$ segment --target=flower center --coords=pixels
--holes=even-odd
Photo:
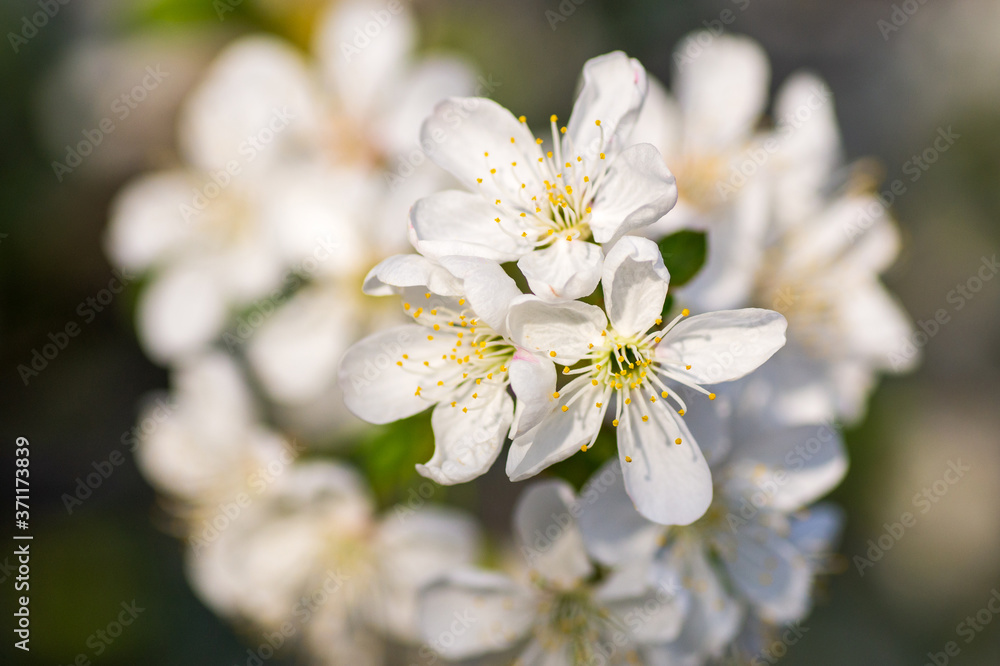
[[[592,664],[598,653],[595,649],[601,639],[615,632],[627,633],[628,629],[613,615],[594,601],[589,591],[583,585],[574,589],[546,591],[540,603],[538,616],[541,620],[534,628],[536,640],[549,653],[562,653],[570,657],[570,664]]]
[[[685,402],[676,391],[668,390],[665,380],[671,380],[715,399],[714,395],[681,373],[692,366],[657,356],[656,347],[677,322],[690,313],[686,309],[662,329],[654,329],[645,335],[625,336],[612,330],[602,331],[600,344],[590,344],[591,350],[575,367],[566,366],[563,370],[564,375],[579,375],[563,387],[554,397],[569,396],[561,409],[565,414],[578,400],[589,400],[596,397],[593,408],[600,410],[603,419],[612,398],[615,403],[614,427],[632,428],[635,419],[644,423],[649,421],[653,410],[675,411],[682,417],[687,409]],[[597,437],[596,433],[590,443],[581,447],[584,452],[593,445]],[[655,326],[662,326],[662,319],[658,318]],[[683,441],[678,437],[673,442],[679,445]],[[673,414],[666,414],[667,418],[674,419]]]
[[[488,151],[484,152],[485,166],[491,180],[500,192],[500,197],[492,200],[506,219],[498,217],[494,220],[507,234],[532,244],[537,248],[546,247],[561,238],[568,240],[590,240],[591,230],[588,222],[597,193],[608,171],[608,161],[604,152],[605,139],[602,127],[598,146],[576,148],[568,137],[563,141],[567,127],[557,127],[557,118],[554,114],[550,119],[552,135],[552,150],[542,152],[542,138],[536,138],[533,146],[521,147],[528,163],[497,164]],[[525,116],[520,116],[520,122],[526,123]],[[510,137],[512,145],[516,142],[515,137]],[[481,185],[484,178],[476,178]],[[504,177],[498,177],[498,169]]]
[[[426,378],[416,386],[415,394],[434,403],[448,400],[453,408],[458,408],[460,395],[470,390],[473,402],[461,405],[462,412],[467,413],[481,403],[476,402],[479,398],[505,388],[509,381],[508,366],[517,349],[488,326],[478,321],[471,310],[464,307],[466,299],[445,299],[426,292],[424,306],[417,307],[409,302],[403,302],[404,311],[428,329],[427,342],[441,342],[421,354],[403,353],[396,364],[418,377]]]

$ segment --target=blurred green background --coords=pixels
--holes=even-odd
[[[840,574],[826,581],[803,638],[781,661],[786,664],[924,664],[950,640],[962,648],[950,664],[1000,664],[1000,619],[966,643],[956,626],[985,607],[1000,578],[1000,280],[986,281],[972,299],[953,295],[1000,247],[1000,4],[994,0],[942,2],[727,0],[695,2],[592,0],[556,0],[415,0],[425,47],[458,51],[500,85],[492,96],[518,113],[568,115],[579,69],[587,58],[621,47],[669,84],[673,47],[682,36],[732,12],[730,30],[759,39],[773,59],[773,90],[792,72],[805,66],[826,78],[834,92],[848,160],[871,157],[885,183],[904,177],[908,191],[893,204],[905,238],[904,251],[886,280],[916,320],[928,321],[943,307],[952,317],[923,348],[923,364],[913,375],[885,380],[873,398],[867,422],[847,434],[853,468],[833,497],[848,512]],[[240,635],[200,604],[183,579],[180,544],[122,440],[133,424],[140,395],[166,386],[167,374],[144,358],[131,329],[133,287],[92,318],[45,369],[25,385],[16,369],[70,321],[82,322],[78,309],[113,277],[100,245],[109,199],[129,176],[173,161],[173,118],[180,101],[218,48],[242,33],[272,31],[305,45],[314,4],[306,0],[227,0],[222,21],[210,0],[71,0],[16,52],[8,33],[21,33],[23,19],[40,10],[38,0],[5,0],[0,9],[5,44],[0,47],[0,418],[4,498],[12,498],[14,438],[31,440],[32,636],[30,656],[12,649],[13,545],[0,548],[0,584],[3,590],[3,664],[70,664],[81,653],[97,664],[237,664],[247,659]],[[109,107],[138,63],[161,62],[171,76],[81,167],[57,181],[50,163]],[[914,512],[913,498],[959,460],[972,468],[862,577],[852,561],[906,511]],[[70,515],[62,498],[117,450],[126,458]],[[930,147],[941,127],[961,136],[915,183],[903,171],[908,160]],[[98,657],[94,637],[133,599],[144,612]],[[501,503],[480,506],[492,521],[503,526],[508,508]],[[916,9],[903,23],[892,25],[894,7]],[[566,19],[552,25],[550,11]]]

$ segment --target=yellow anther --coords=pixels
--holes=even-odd
[[[409,358],[408,354],[403,354],[402,357],[403,359],[407,359]]]
[[[631,463],[632,462],[632,458],[629,456],[625,456],[625,460],[627,463]]]
[[[468,411],[467,407],[463,407],[463,410],[462,408],[463,413],[467,413]]]
[[[709,399],[711,400],[715,400],[716,398],[716,394],[712,393],[709,394]]]
[[[403,365],[402,361],[398,361],[396,362],[397,366],[398,366],[402,367]]]
[[[521,123],[525,123],[526,121],[526,116],[522,115],[520,117],[519,115],[519,120]]]
[[[656,326],[657,325],[661,325],[662,323],[662,319],[661,317],[657,317],[655,321]]]
[[[457,402],[454,401],[450,403],[453,408],[457,406]]]
[[[679,445],[682,443],[682,439],[680,438],[676,438],[675,440],[675,444]]]
[[[562,409],[561,407],[562,412],[567,412],[569,408],[568,406],[564,405],[563,404]]]
[[[690,312],[689,309],[686,308],[681,311],[682,316],[689,316]]]
[[[560,397],[560,393],[559,392],[554,392],[552,395],[553,400],[554,399],[558,399]]]
[[[478,397],[478,393],[473,393],[472,396],[473,399],[477,399]]]
[[[685,410],[684,409],[680,409],[679,411],[678,409],[678,414],[682,416],[685,414]]]
[[[625,403],[627,405],[631,404],[631,400],[630,398],[626,398]],[[621,388],[623,384],[619,383],[618,383],[618,388]]]
[[[482,379],[483,378],[477,378],[475,381],[477,385],[481,385]]]
[[[597,119],[599,120],[595,120],[596,127],[601,125],[601,120]]]
[[[462,300],[461,298],[458,302],[459,305],[464,305],[465,301],[464,297]]]
[[[564,126],[560,128],[560,133],[565,134],[567,130],[568,129]]]
[[[526,213],[522,212],[520,213],[520,217],[526,217]]]
[[[566,238],[567,241],[572,241],[573,239],[574,238],[570,235],[567,235]]]
[[[403,304],[404,310],[408,311],[410,308],[411,307],[409,303],[405,303]]]
[[[526,232],[522,232],[522,237],[527,237],[527,233]]]
[[[648,422],[648,415],[643,415],[642,417],[642,421],[644,422]]]
[[[433,335],[428,335],[427,338],[430,342],[431,341],[434,339]]]
[[[491,174],[495,174],[496,173],[496,169],[495,168],[491,168],[490,171]]]
[[[589,176],[584,176],[584,182],[589,182]]]
[[[581,452],[585,452],[587,451],[587,447],[585,444],[581,446]]]
[[[437,331],[440,330],[440,326],[438,324],[434,324],[433,326],[433,330]]]
[[[431,297],[431,293],[430,292],[426,292],[425,294],[425,298],[429,299]]]
[[[664,390],[664,391],[661,392],[661,397],[665,399],[668,397],[668,392]]]
[[[558,354],[554,351],[550,351],[549,353],[550,357],[556,357],[557,355]]]
[[[602,407],[602,403],[600,402],[596,402],[595,404],[596,408],[600,408]]]
[[[495,222],[498,224],[502,223],[501,222],[501,218],[497,217],[496,219],[495,217]]]
[[[483,157],[489,157],[490,155],[490,153],[487,149],[487,151],[483,153]]]
[[[568,374],[570,373],[570,369],[567,365],[563,370],[563,374]]]
[[[555,114],[554,114],[550,116],[550,121],[554,123],[555,122],[557,122],[558,118]]]
[[[544,142],[543,141],[541,138],[536,138],[536,144],[540,145]]]
[[[597,386],[599,382],[595,379],[592,380],[592,385],[595,386]]]
[[[553,157],[553,153],[550,151],[549,150],[546,154],[547,157],[551,159]]]
[[[437,383],[438,386],[443,386],[444,384],[444,382],[440,380]]]
[[[655,403],[656,401],[656,396],[650,396],[650,401],[651,403]]]
[[[477,178],[477,183],[481,184],[483,182],[482,179],[483,178]]]
[[[619,423],[619,421],[620,420],[617,419],[613,420],[613,425],[614,427],[618,427]]]
[[[684,367],[688,370],[690,370],[692,366],[691,365],[687,365]]]

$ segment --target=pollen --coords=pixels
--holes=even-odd
[[[716,398],[716,394],[712,393],[709,394],[709,399],[711,400],[715,400]]]
[[[558,354],[554,351],[550,351],[549,353],[550,357],[556,357],[557,355]]]
[[[467,407],[463,407],[462,411],[464,412],[462,413],[468,413],[468,409]]]
[[[614,419],[613,421],[613,425],[614,427],[618,427],[619,423],[619,421],[618,419]]]
[[[649,418],[648,415],[643,415],[642,417],[642,421],[647,423]]]
[[[521,123],[525,123],[526,121],[526,116],[522,115],[520,117],[519,115],[519,120]]]
[[[599,402],[596,402],[595,405],[597,409],[601,408],[603,403]]]
[[[550,121],[553,122],[553,123],[558,121],[558,117],[554,114],[550,116]]]
[[[601,152],[603,153],[600,153],[600,159],[603,160],[606,158],[605,153]]]
[[[595,120],[595,125],[597,126],[601,126],[601,120],[597,119],[599,120]]]
[[[682,416],[685,414],[685,410],[684,409],[680,409],[679,411],[678,409],[678,414]]]
[[[403,365],[402,361],[398,361],[396,362],[397,366],[398,366],[402,367]]]
[[[689,364],[685,366],[685,369],[690,370],[692,366]]]
[[[552,395],[553,400],[554,399],[558,399],[560,397],[560,393],[559,392],[554,392]]]
[[[629,456],[625,456],[625,460],[627,463],[631,463],[632,462],[632,458]]]
[[[477,178],[477,183],[481,184],[483,182],[482,178]]]
[[[496,173],[496,169],[495,168],[491,168],[490,171],[491,174],[495,174]]]
[[[404,310],[408,311],[410,308],[411,307],[409,303],[405,303],[403,304]]]
[[[664,390],[664,391],[661,392],[661,397],[665,399],[668,397],[668,392]]]
[[[685,317],[690,315],[690,313],[689,309],[686,308],[682,310],[681,314]]]
[[[567,412],[569,408],[567,405],[563,405],[561,409],[563,412]]]
[[[433,341],[434,337],[433,335],[428,335],[427,338],[429,341]]]
[[[650,401],[651,403],[655,403],[656,401],[656,396],[650,396]]]
[[[595,386],[597,386],[599,382],[595,379],[592,380],[592,385]],[[568,371],[568,368],[567,369]]]
[[[540,145],[544,142],[543,141],[541,138],[536,138],[536,144]]]
[[[581,452],[585,452],[587,451],[587,447],[585,444],[581,446]]]
[[[675,440],[675,444],[679,445],[682,443],[682,439],[680,438],[676,438]]]

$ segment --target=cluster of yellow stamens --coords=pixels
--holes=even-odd
[[[499,216],[493,219],[507,234],[537,248],[548,246],[558,239],[573,240],[587,240],[591,236],[588,220],[597,191],[607,172],[609,163],[603,150],[605,132],[601,129],[600,145],[593,156],[579,154],[578,148],[573,145],[565,126],[557,127],[558,116],[551,115],[552,149],[542,152],[542,138],[536,138],[533,145],[521,147],[528,163],[495,164],[487,150],[483,153],[486,171],[493,184],[501,191],[501,198],[489,198],[507,220]],[[510,176],[506,181],[498,176],[498,169]],[[520,116],[520,122],[526,125],[526,116]],[[510,143],[516,144],[516,138],[510,136]],[[601,127],[601,120],[595,120],[596,126]],[[483,184],[485,175],[476,181]]]

